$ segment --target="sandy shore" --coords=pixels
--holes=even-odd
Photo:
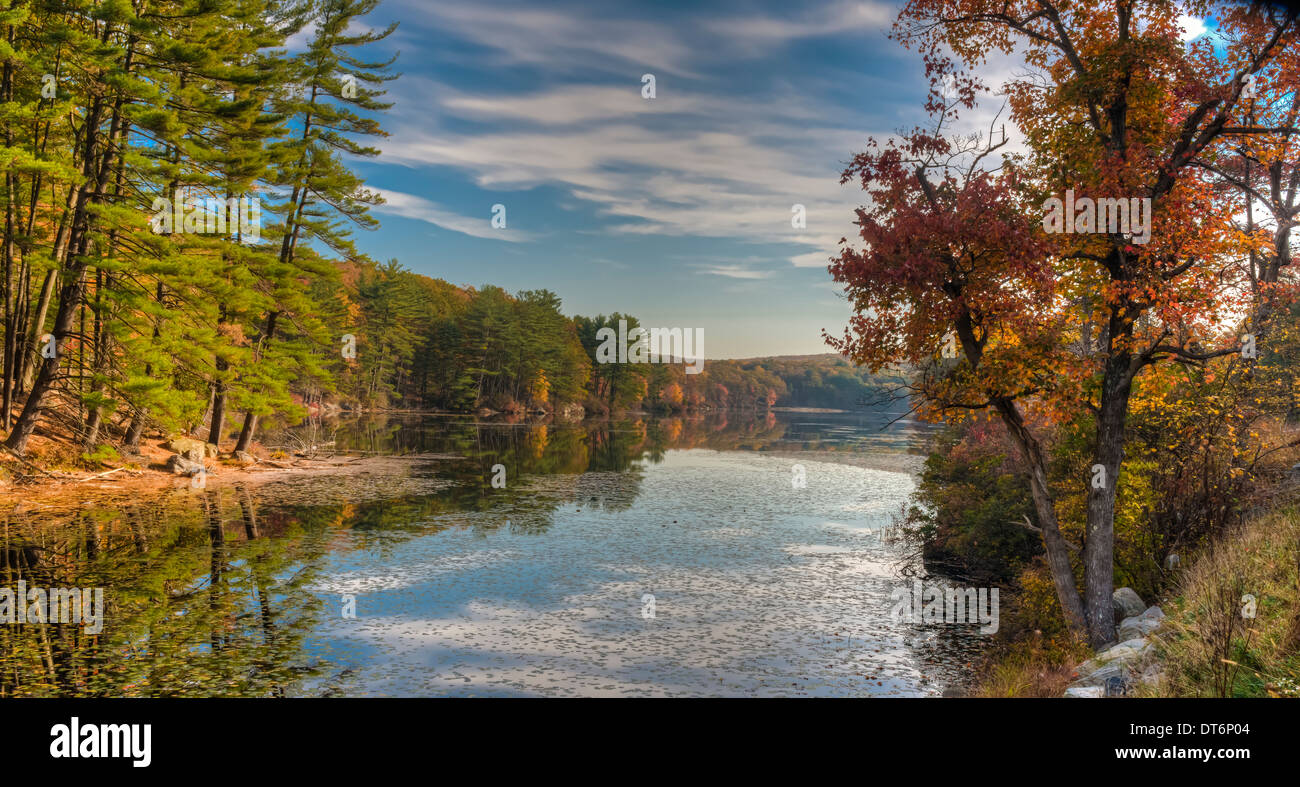
[[[0,511],[20,512],[36,508],[46,509],[80,505],[92,505],[123,497],[147,497],[172,490],[192,488],[193,478],[175,475],[157,464],[141,468],[125,468],[104,472],[85,472],[79,476],[71,474],[27,475],[25,481],[0,487]],[[208,489],[232,486],[254,486],[269,482],[308,476],[333,476],[344,477],[362,474],[401,474],[414,462],[460,460],[460,456],[447,454],[419,454],[399,456],[362,456],[338,454],[320,457],[292,457],[243,465],[208,459],[202,487]]]

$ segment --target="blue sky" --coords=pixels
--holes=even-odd
[[[413,271],[464,285],[498,284],[511,291],[546,287],[562,297],[566,314],[632,313],[646,325],[703,328],[707,359],[826,352],[820,331],[842,332],[850,310],[824,268],[842,236],[850,235],[860,190],[837,182],[840,171],[867,138],[926,123],[921,109],[927,88],[917,55],[886,39],[899,5],[873,2],[555,2],[519,4],[474,0],[385,0],[364,22],[375,29],[399,20],[398,32],[364,54],[370,60],[399,49],[400,79],[390,84],[382,157],[357,165],[370,186],[389,200],[377,210],[382,229],[357,235],[358,248],[376,259],[396,258]],[[806,205],[807,229],[791,228],[791,207]],[[491,227],[493,204],[506,207],[506,229]],[[656,98],[642,98],[642,74],[655,75]]]

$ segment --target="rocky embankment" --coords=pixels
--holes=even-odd
[[[1165,615],[1159,606],[1146,607],[1139,595],[1132,588],[1124,587],[1113,592],[1114,615],[1120,622],[1117,628],[1118,643],[1098,653],[1076,669],[1077,679],[1066,690],[1063,696],[1075,698],[1121,696],[1129,695],[1139,684],[1156,682],[1160,675],[1160,666],[1151,636],[1163,624]]]

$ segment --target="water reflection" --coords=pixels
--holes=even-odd
[[[911,442],[907,428],[881,432],[871,417],[762,415],[739,419],[722,417],[583,423],[487,423],[451,418],[370,418],[348,423],[312,422],[282,438],[306,451],[373,452],[406,457],[381,471],[297,477],[245,486],[167,492],[148,499],[106,500],[71,511],[10,511],[0,530],[0,585],[105,588],[105,627],[93,636],[77,625],[0,624],[0,696],[281,696],[303,694],[929,693],[954,661],[941,646],[922,664],[908,643],[919,634],[883,621],[879,601],[891,582],[889,550],[872,537],[911,489],[907,476],[815,462],[809,488],[792,495],[788,458],[791,451],[903,451]],[[645,620],[639,602],[649,587],[660,597],[658,618]],[[506,489],[490,485],[495,464],[506,466]],[[352,597],[358,616],[345,615],[345,597]]]

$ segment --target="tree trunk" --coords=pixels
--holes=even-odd
[[[22,390],[29,390],[32,384],[36,367],[35,358],[39,357],[40,344],[39,339],[42,334],[45,322],[58,278],[58,271],[53,269],[46,273],[35,317],[31,323],[31,327],[25,353],[21,356],[21,370],[20,377]]]
[[[135,413],[124,437],[124,447],[132,453],[138,453],[140,440],[141,439],[147,410],[141,409]]]
[[[1087,506],[1087,534],[1084,549],[1085,581],[1085,605],[1088,621],[1089,644],[1097,650],[1114,642],[1116,637],[1113,606],[1114,536],[1114,517],[1118,479],[1124,451],[1123,438],[1132,380],[1130,353],[1112,349],[1103,378],[1094,470],[1097,465],[1104,469],[1104,483],[1094,482],[1095,474],[1090,477]],[[1126,340],[1130,331],[1124,331]]]
[[[1036,514],[1041,530],[1048,563],[1057,595],[1070,632],[1082,636],[1087,630],[1085,611],[1075,580],[1067,546],[1060,530],[1047,478],[1045,454],[1041,445],[1025,424],[1021,414],[1013,401],[1003,398],[995,402],[996,409],[1022,454],[1030,470],[1031,492]]]
[[[26,404],[4,445],[19,456],[24,455],[27,442],[35,428],[46,395],[54,383],[60,364],[59,353],[62,349],[63,340],[72,333],[74,321],[79,308],[84,288],[84,263],[69,271],[69,281],[61,290],[59,298],[60,302],[54,326],[55,346],[56,351],[53,357],[43,359]]]
[[[214,394],[210,428],[207,442],[219,446],[224,428],[227,386],[224,380],[219,376],[214,383]],[[227,368],[227,364],[222,360],[218,358],[216,366],[219,375]]]
[[[257,421],[257,415],[250,408],[245,414],[242,428],[234,451],[247,451],[255,432]],[[263,341],[268,342],[272,340],[275,332],[278,313],[273,311],[268,314],[267,327]]]
[[[234,450],[237,452],[242,451],[247,451],[255,432],[258,416],[251,411],[246,413],[238,440]]]

